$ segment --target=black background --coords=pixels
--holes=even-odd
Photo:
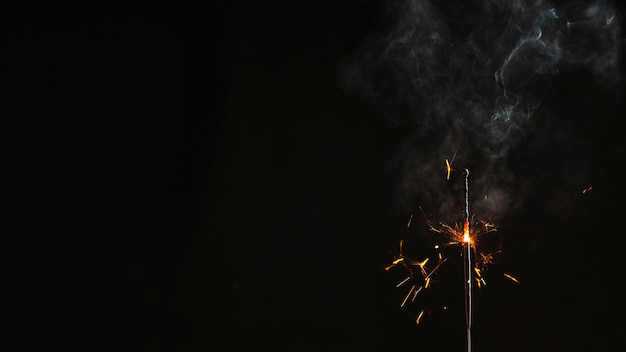
[[[396,211],[392,193],[395,177],[388,164],[412,130],[385,120],[367,99],[344,92],[337,81],[337,67],[354,53],[369,34],[382,28],[382,5],[375,1],[344,0],[333,2],[294,2],[166,3],[147,1],[107,1],[99,5],[5,2],[2,13],[2,54],[3,116],[9,128],[4,189],[7,194],[6,239],[5,321],[11,326],[8,335],[26,350],[41,346],[90,351],[324,351],[463,350],[466,342],[464,314],[453,293],[450,313],[429,315],[419,327],[413,323],[419,306],[399,308],[398,277],[382,269],[392,261],[400,238],[406,238],[406,212]],[[621,342],[624,305],[619,287],[625,268],[623,256],[625,187],[622,169],[625,153],[621,123],[624,110],[624,84],[601,85],[584,70],[556,76],[540,108],[555,116],[555,124],[529,132],[528,141],[512,150],[509,162],[527,193],[524,207],[496,224],[505,241],[504,254],[493,273],[512,272],[523,284],[497,279],[476,297],[474,347],[481,351],[602,350]],[[560,170],[582,158],[588,167],[588,179],[571,180]],[[568,134],[570,144],[559,143],[558,134]]]

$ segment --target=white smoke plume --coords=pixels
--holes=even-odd
[[[528,127],[542,125],[540,110],[543,96],[549,91],[551,79],[565,72],[587,70],[600,82],[612,83],[621,80],[620,64],[622,39],[619,14],[609,1],[477,0],[452,1],[402,0],[385,2],[386,29],[373,35],[341,69],[341,82],[346,90],[369,97],[381,114],[395,123],[408,126],[414,133],[398,157],[398,195],[409,207],[414,199],[437,202],[441,213],[451,212],[458,201],[445,193],[443,162],[459,151],[453,166],[476,168],[472,181],[474,189],[484,201],[481,209],[495,219],[503,215],[510,204],[509,195],[514,176],[507,168],[507,157],[511,149],[524,140]]]

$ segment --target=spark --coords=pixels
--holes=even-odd
[[[509,279],[515,282],[516,283],[521,284],[521,282],[516,278],[509,274],[505,273],[503,273],[503,277],[504,276]]]
[[[408,292],[400,306],[400,307],[404,307],[404,306],[406,302],[413,292],[415,288],[415,285],[413,285]]]
[[[418,290],[414,291],[414,292],[411,302],[415,302],[414,301],[417,296],[422,290],[425,287],[421,286]]]
[[[478,253],[479,257],[477,261],[477,264],[481,266],[487,266],[495,263],[495,258],[493,257],[497,254],[500,254],[501,252],[499,249],[498,251],[490,253]]]
[[[402,281],[396,285],[396,287],[400,287],[401,286],[405,283],[411,279],[410,275],[409,277],[407,277]]]
[[[445,167],[446,173],[446,180],[449,180],[450,178],[451,172],[455,171],[457,171],[452,168],[452,164],[457,154],[457,151],[455,151],[450,161],[447,160],[449,159],[445,159],[446,165],[446,169]]]
[[[582,190],[582,194],[586,194],[586,193],[591,191],[594,188],[591,186],[588,187]]]
[[[427,258],[423,261],[418,263],[419,266],[422,274],[425,278],[426,277],[428,276],[424,268],[426,264],[429,260],[429,258]]]
[[[386,272],[387,271],[405,259],[403,258],[397,258],[399,259],[395,259],[392,263],[392,264],[386,267],[385,268]]]
[[[424,313],[424,310],[422,309],[417,317],[415,321],[417,326],[418,324],[419,326],[422,317]]]

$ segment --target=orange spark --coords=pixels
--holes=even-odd
[[[502,251],[497,251],[495,252],[486,254],[484,253],[479,253],[480,257],[480,259],[478,262],[479,265],[485,266],[489,265],[494,264],[494,256],[495,254],[499,254]]]
[[[404,299],[400,305],[400,308],[404,307],[404,306],[408,300],[411,295],[412,294],[413,294],[413,298],[411,298],[411,302],[414,302],[417,296],[424,287],[425,286],[419,286],[421,287],[416,290],[414,284],[409,291],[404,298]]]
[[[446,165],[446,171],[447,175],[446,176],[446,180],[448,180],[450,179],[450,175],[452,171],[457,171],[453,169],[452,168],[451,166],[457,154],[457,151],[455,151],[453,156],[449,162],[448,159],[445,159]]]
[[[593,187],[591,186],[588,187],[582,190],[583,195],[584,194],[592,190]]]
[[[486,285],[486,283],[483,277],[482,276],[480,268],[474,267],[474,270],[476,274],[476,278],[475,278],[477,285],[478,289],[482,288],[483,285]]]
[[[404,258],[399,258],[395,260],[394,260],[391,265],[388,266],[383,270],[387,271],[396,265],[404,260]]]
[[[428,276],[424,268],[426,264],[429,260],[429,258],[427,258],[422,262],[418,262],[418,264],[422,273],[423,276],[426,277]]]
[[[404,307],[405,304],[411,294],[415,288],[415,285],[413,285],[405,297],[402,303],[401,303],[400,307]]]
[[[419,325],[420,323],[420,321],[424,313],[424,310],[421,310],[417,318],[416,319],[416,325]]]
[[[416,297],[423,288],[423,286],[420,286],[419,289],[415,290],[412,298],[411,302],[415,302],[414,301]]]
[[[470,244],[469,226],[469,222],[468,221],[464,221],[463,228],[463,242]]]
[[[519,280],[512,276],[506,273],[503,273],[504,276],[513,281],[519,284],[521,284]]]
[[[478,278],[479,277],[480,279],[481,275],[481,270],[479,268],[475,267],[474,270]]]

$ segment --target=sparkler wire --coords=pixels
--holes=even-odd
[[[465,199],[464,220],[464,224],[463,228],[464,232],[465,260],[464,262],[465,296],[467,343],[467,351],[471,352],[471,336],[472,314],[472,270],[474,266],[472,261],[471,244],[471,240],[469,236],[469,189],[468,184],[469,174],[469,170],[465,168]]]

